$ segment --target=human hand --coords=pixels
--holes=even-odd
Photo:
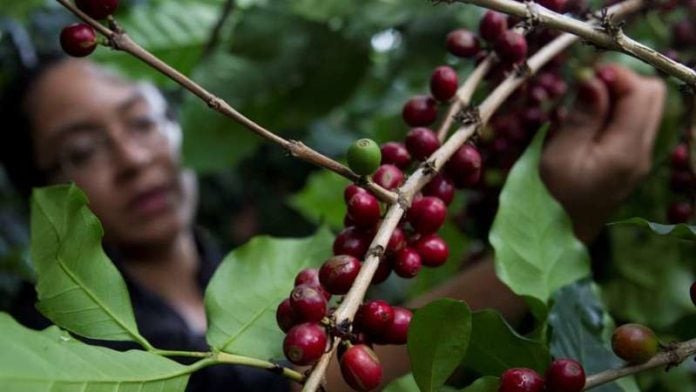
[[[572,219],[576,234],[582,241],[589,242],[599,233],[603,224],[620,202],[627,197],[651,169],[652,150],[662,115],[666,92],[663,81],[653,77],[644,77],[617,65],[608,65],[601,68],[602,80],[595,78],[585,81],[580,90],[578,99],[567,120],[549,141],[542,155],[541,176],[550,192],[563,206]]]

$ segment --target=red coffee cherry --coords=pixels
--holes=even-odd
[[[546,90],[543,86],[536,84],[530,86],[527,91],[527,99],[533,104],[538,105],[546,102],[549,98],[548,92]]]
[[[544,391],[544,380],[535,370],[524,368],[513,368],[505,371],[501,376],[498,392],[540,392]]]
[[[373,345],[366,334],[361,332],[356,332],[354,329],[350,340],[342,340],[339,344],[337,348],[337,355],[339,362],[343,355],[346,351],[349,348],[353,345],[357,345],[362,344],[367,346],[372,349]]]
[[[402,143],[394,142],[388,142],[383,144],[381,148],[382,158],[382,164],[391,164],[396,166],[402,170],[407,169],[411,162],[411,157],[406,148]]]
[[[413,246],[420,256],[422,264],[428,267],[437,267],[445,263],[449,255],[449,250],[447,244],[442,238],[435,234],[434,234],[424,236],[417,240]]]
[[[689,169],[689,153],[687,144],[682,143],[674,147],[676,148],[672,151],[671,158],[671,164],[673,168],[680,169]]]
[[[82,11],[91,17],[95,19],[103,19],[114,13],[118,7],[120,1],[116,0],[75,0],[75,5]]]
[[[291,328],[284,339],[283,348],[286,358],[294,364],[302,366],[310,365],[318,360],[324,352],[327,344],[327,336],[325,330],[319,324],[313,323],[304,323]]]
[[[294,280],[294,286],[298,286],[304,284],[312,286],[319,286],[318,270],[315,268],[307,268],[298,272]]]
[[[347,227],[338,234],[333,244],[333,251],[334,255],[350,255],[361,260],[363,259],[367,251],[372,240],[372,234],[354,227]]]
[[[596,76],[608,87],[613,90],[617,81],[618,77],[616,69],[610,65],[606,65],[604,66],[600,66],[595,72]]]
[[[451,203],[454,197],[455,192],[455,188],[453,182],[447,177],[441,174],[438,174],[430,180],[430,181],[422,190],[423,195],[436,197],[443,201],[447,206]]]
[[[445,220],[447,212],[447,208],[443,201],[438,198],[430,196],[426,196],[413,202],[411,207],[407,213],[407,220],[416,231],[420,234],[428,234],[436,232],[441,227]]]
[[[440,66],[435,69],[431,76],[430,83],[431,95],[437,100],[443,102],[448,102],[456,93],[458,86],[458,79],[456,71],[452,68],[448,66]]]
[[[473,33],[465,29],[459,29],[451,32],[447,35],[446,44],[447,50],[452,54],[459,57],[474,57],[480,50],[480,45],[478,37]]]
[[[420,254],[415,249],[408,247],[406,247],[397,252],[392,258],[392,268],[397,275],[404,278],[413,278],[418,274],[422,267],[422,262]]]
[[[688,194],[694,191],[696,180],[693,175],[689,170],[673,170],[670,179],[670,189],[676,193]]]
[[[305,322],[319,322],[326,315],[327,309],[327,300],[317,288],[306,284],[302,284],[292,289],[289,299],[294,312],[297,315],[298,321]]]
[[[673,43],[676,48],[680,49],[684,48],[688,48],[696,44],[696,29],[693,25],[690,19],[685,19],[675,23],[672,27],[672,33]]]
[[[369,193],[366,189],[354,184],[350,184],[345,188],[344,193],[344,200],[347,204],[353,196],[358,193]]]
[[[387,280],[390,275],[392,270],[390,264],[385,260],[380,261],[377,269],[371,281],[372,284],[377,285],[382,283]]]
[[[510,30],[503,33],[495,43],[495,50],[503,62],[510,64],[516,64],[522,62],[526,57],[528,48],[526,40],[524,36],[511,30]]]
[[[277,308],[276,313],[276,320],[278,325],[283,332],[287,332],[294,326],[299,322],[298,318],[295,314],[288,297],[281,302]]]
[[[318,290],[324,296],[327,301],[331,298],[331,294],[322,287],[320,283],[319,278],[318,269],[314,268],[307,268],[300,271],[296,276],[294,282],[294,286],[298,286],[304,284],[308,285]]]
[[[549,96],[553,98],[559,98],[566,94],[567,90],[567,86],[566,82],[562,79],[560,75],[552,72],[545,72],[537,76],[538,84],[543,87]]]
[[[412,127],[427,126],[433,123],[437,117],[437,106],[434,99],[425,95],[420,95],[414,97],[407,101],[403,108],[402,116],[407,125]]]
[[[356,226],[368,228],[373,227],[379,220],[381,216],[380,204],[376,197],[369,193],[365,192],[366,193],[358,193],[353,196],[348,203],[347,210],[352,222],[354,222]]]
[[[338,295],[342,295],[348,292],[360,270],[361,264],[357,258],[347,255],[338,255],[326,260],[319,271],[319,279],[323,287],[332,294]]]
[[[619,357],[632,364],[641,364],[646,362],[652,358],[658,351],[659,347],[659,342],[653,331],[649,328],[639,324],[632,323],[630,324],[625,324],[615,329],[611,340],[613,352]]]
[[[503,14],[488,10],[482,19],[479,26],[479,30],[481,37],[490,43],[495,43],[508,28],[507,17]]]
[[[440,142],[436,134],[431,129],[423,127],[418,127],[410,130],[405,139],[405,144],[408,151],[414,159],[422,161],[426,159],[440,147]]]
[[[696,304],[696,282],[695,282],[691,285],[690,290],[690,296],[692,301],[695,306]]]
[[[586,376],[582,365],[576,361],[571,359],[557,359],[551,363],[545,374],[546,388],[546,392],[581,392],[585,386]]]
[[[446,172],[456,187],[461,188],[470,187],[479,182],[482,170],[482,159],[480,154],[476,147],[470,144],[465,144],[457,150],[447,163],[445,167]]]
[[[386,252],[391,254],[398,251],[403,248],[406,244],[406,236],[404,232],[401,228],[397,226],[394,230],[387,245],[387,249]]]
[[[372,177],[373,181],[386,189],[391,190],[397,189],[403,183],[404,179],[404,174],[399,168],[394,165],[388,164],[384,164],[379,167]]]
[[[400,345],[407,343],[408,330],[413,314],[410,310],[400,307],[392,307],[394,311],[394,318],[392,322],[383,332],[380,340],[386,344]]]
[[[383,300],[370,300],[361,305],[360,306],[355,316],[354,323],[354,327],[358,330],[372,336],[379,336],[382,332],[386,330],[393,321],[394,317],[394,311],[391,305]]]
[[[380,385],[382,378],[382,367],[378,358],[374,352],[367,346],[359,343],[348,348],[340,358],[340,362],[341,372],[345,381],[354,389],[360,391],[369,391],[376,388]]]
[[[97,40],[96,33],[90,25],[83,23],[74,23],[62,29],[60,36],[60,44],[64,52],[73,57],[84,57],[92,53],[95,49],[97,45]]]
[[[566,4],[566,0],[537,0],[538,3],[542,6],[552,11],[559,13],[561,13],[565,11]]]
[[[687,223],[690,219],[693,214],[693,209],[692,205],[688,202],[675,202],[670,205],[667,214],[668,222],[672,224]]]

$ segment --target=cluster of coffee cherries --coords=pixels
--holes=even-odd
[[[572,359],[556,359],[551,364],[543,377],[533,369],[525,368],[514,368],[506,370],[501,376],[498,391],[501,392],[579,392],[583,390],[586,380],[585,372],[581,364]]]
[[[283,300],[277,308],[276,317],[278,325],[286,334],[283,344],[284,355],[294,364],[304,366],[313,365],[326,350],[332,336],[339,337],[338,357],[344,380],[353,388],[360,391],[369,391],[380,385],[382,377],[382,365],[372,349],[372,344],[405,344],[409,325],[413,315],[411,311],[402,307],[393,306],[382,300],[370,300],[360,306],[352,325],[346,324],[332,325],[331,316],[334,309],[328,305],[332,295],[345,295],[351,287],[361,267],[360,261],[351,255],[338,255],[327,259],[320,269],[308,268],[299,272],[295,279],[295,286],[287,299]]]
[[[565,62],[563,55],[558,55],[537,74],[526,81],[503,105],[484,128],[477,143],[486,173],[482,174],[483,179],[474,187],[474,191],[467,200],[468,204],[460,215],[461,228],[485,237],[496,210],[502,176],[507,173],[529,144],[537,130],[545,123],[551,121],[553,130],[567,117],[562,102],[569,88],[562,74],[562,66]],[[506,74],[523,70],[522,64],[528,52],[535,51],[556,37],[554,31],[538,28],[523,35],[511,28],[518,24],[519,20],[488,10],[481,19],[478,33],[460,28],[449,33],[446,40],[446,46],[449,53],[456,57],[473,59],[478,62],[492,51],[498,58],[486,77],[492,86],[497,85]],[[551,0],[540,2],[543,6],[559,12],[576,10],[580,5],[579,1]]]
[[[296,365],[313,365],[324,352],[331,336],[340,338],[338,354],[344,379],[354,389],[364,391],[376,388],[381,383],[381,366],[371,344],[405,344],[412,313],[409,309],[390,305],[384,300],[369,300],[360,305],[352,324],[343,325],[340,320],[331,320],[332,310],[329,306],[331,295],[345,295],[351,288],[362,266],[362,262],[370,252],[370,245],[382,219],[383,209],[377,197],[365,188],[352,184],[343,191],[348,213],[344,220],[345,228],[337,235],[333,244],[334,256],[325,261],[320,269],[305,269],[297,275],[291,295],[278,306],[276,315],[279,326],[285,331],[284,350],[286,357]],[[480,156],[474,146],[467,144],[461,148],[447,165],[445,172],[434,177],[414,199],[405,216],[393,232],[385,249],[381,252],[379,266],[372,279],[372,284],[379,284],[388,278],[392,272],[403,278],[414,278],[423,267],[436,267],[446,263],[450,249],[436,231],[444,224],[447,214],[447,205],[452,201],[456,185],[465,186],[477,181],[481,170]],[[404,143],[390,142],[380,146],[370,139],[361,139],[352,144],[347,153],[348,166],[357,174],[371,177],[374,182],[388,190],[396,190],[404,182],[404,171],[427,159],[441,144],[432,130],[422,127],[415,127],[409,131]]]
[[[694,216],[694,210],[693,201],[696,196],[696,177],[691,169],[689,151],[689,147],[687,143],[683,142],[677,145],[671,153],[670,166],[671,171],[670,182],[670,189],[682,199],[675,201],[668,207],[667,216],[669,222],[673,224],[682,223],[686,223]]]
[[[97,45],[97,35],[93,27],[85,23],[74,23],[62,29],[60,36],[60,44],[65,53],[71,56],[78,57],[84,57],[92,53],[95,49]],[[119,4],[119,0],[75,0],[76,7],[90,17],[97,20],[104,19],[113,14],[117,9]]]

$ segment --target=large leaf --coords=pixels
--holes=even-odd
[[[54,326],[40,332],[25,328],[5,313],[0,314],[0,383],[4,392],[80,391],[91,392],[111,391],[116,392],[136,391],[149,392],[168,391],[166,392],[184,391],[188,380],[188,375],[194,370],[168,359],[143,351],[135,350],[120,352],[106,348],[87,345],[73,338],[66,332]]]
[[[468,307],[464,302],[447,299],[443,299],[431,303],[416,311],[409,327],[408,336],[408,350],[414,378],[421,391],[426,392],[439,390],[466,355],[471,332],[471,313]]]
[[[667,225],[649,221],[643,218],[637,217],[610,223],[610,225],[626,225],[646,228],[659,235],[668,236],[686,240],[696,241],[696,226],[685,224]]]
[[[327,229],[321,229],[314,236],[301,239],[282,239],[267,237],[256,237],[246,244],[236,249],[227,256],[212,278],[205,295],[205,303],[209,324],[207,335],[208,343],[217,350],[260,358],[280,358],[282,354],[282,343],[283,333],[276,324],[275,311],[280,302],[288,296],[293,286],[294,278],[298,271],[307,267],[320,265],[331,253],[332,235]]]
[[[497,392],[499,385],[499,378],[495,377],[487,376],[488,377],[483,377],[477,380],[469,386],[461,390],[461,392]]]
[[[550,355],[547,347],[541,342],[523,337],[516,333],[498,312],[489,310],[474,312],[472,318],[472,329],[471,340],[464,364],[468,367],[483,375],[498,376],[507,369],[515,367],[522,367],[531,368],[540,372],[544,372],[550,361]]]
[[[647,324],[655,328],[665,328],[684,316],[693,313],[693,306],[687,294],[689,287],[694,280],[693,266],[684,261],[692,259],[696,251],[696,243],[689,241],[676,241],[671,237],[656,236],[630,227],[612,226],[610,232],[612,243],[612,267],[618,278],[609,281],[603,284],[603,292],[612,314],[622,319]]]
[[[574,237],[571,222],[562,207],[547,191],[539,175],[539,165],[545,131],[539,131],[524,155],[520,158],[511,171],[500,196],[500,206],[488,238],[495,249],[495,261],[497,276],[517,294],[535,298],[545,304],[555,290],[588,275],[590,271],[588,252],[582,243]]]
[[[36,190],[33,195],[31,217],[31,254],[37,273],[38,308],[42,314],[59,326],[85,337],[107,340],[135,340],[144,345],[149,345],[138,331],[126,285],[118,271],[105,254],[101,246],[103,231],[98,219],[88,209],[86,196],[74,185],[61,185]]]
[[[385,392],[419,392],[419,389],[416,383],[412,373],[410,373],[393,381],[382,390]]]
[[[551,343],[551,351],[555,358],[573,358],[582,364],[587,374],[593,374],[607,369],[621,367],[624,363],[615,356],[608,346],[608,342],[605,337],[612,323],[606,314],[603,305],[599,300],[590,282],[584,281],[566,287],[560,290],[555,297],[555,301],[549,315],[549,323],[552,328]],[[629,380],[627,385],[628,389],[623,388],[614,383],[599,387],[595,390],[602,392],[623,391],[637,391],[637,387],[632,388],[631,383],[636,384]]]

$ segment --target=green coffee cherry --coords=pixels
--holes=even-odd
[[[347,161],[350,168],[353,171],[357,174],[362,176],[371,174],[375,172],[379,166],[381,161],[381,154],[380,147],[372,140],[367,138],[363,138],[352,143],[347,152]]]
[[[638,324],[625,324],[615,329],[611,341],[613,350],[616,355],[633,365],[645,363],[649,360],[658,352],[659,344],[657,337],[651,329],[645,326]]]

